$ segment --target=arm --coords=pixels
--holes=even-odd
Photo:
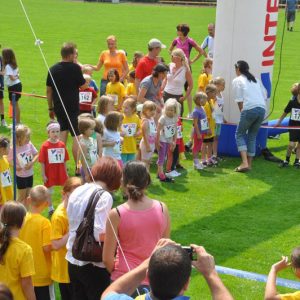
[[[81,148],[83,153],[80,154],[82,154],[81,157],[81,161],[84,174],[85,174],[85,178],[87,179],[88,174],[89,176],[88,167],[86,163],[85,157],[87,157],[88,153],[86,145],[82,143],[80,143]]]
[[[122,76],[120,77],[120,81],[123,82],[127,76],[127,75],[129,71],[128,63],[127,60],[125,60],[122,66]]]
[[[90,65],[90,67],[92,67],[94,71],[99,71],[103,65],[103,62],[99,59],[98,63],[96,64],[98,65]]]
[[[193,123],[196,134],[198,139],[201,139],[201,135],[200,130],[198,124],[198,118],[193,118]]]
[[[66,233],[62,238],[54,240],[51,241],[52,249],[57,251],[58,250],[66,246],[67,241],[69,236],[69,233]]]
[[[142,122],[142,136],[145,144],[146,150],[147,152],[151,152],[150,146],[148,142],[148,126],[149,128],[148,122]]]
[[[137,101],[139,103],[143,103],[148,100],[145,98],[145,94],[146,95],[148,88],[147,90],[144,86],[143,88],[141,88],[138,94]]]
[[[52,245],[50,244],[51,245],[47,245],[42,247],[44,252],[47,253],[51,252],[52,250]]]
[[[158,123],[157,129],[156,144],[156,148],[158,152],[160,148],[160,131],[162,130],[162,126],[161,123]]]
[[[31,169],[36,161],[37,161],[38,157],[38,153],[32,158],[34,159],[25,166],[25,170],[27,170]]]
[[[243,109],[243,102],[237,102],[239,110],[240,110],[240,113]]]
[[[96,135],[97,145],[98,153],[97,153],[99,158],[103,157],[102,156],[103,149],[102,138],[100,134],[98,132]]]
[[[184,99],[188,99],[188,108],[190,115],[192,111],[192,99],[193,98],[189,97],[192,91],[193,87],[193,80],[192,75],[190,70],[187,70],[186,75],[186,80],[188,84],[188,86],[185,97],[184,96],[183,101]]]
[[[170,238],[170,231],[171,225],[169,213],[167,206],[163,203],[162,202],[163,208],[163,212],[166,219],[166,228],[164,232],[162,237],[165,238]]]
[[[27,276],[29,277],[25,277],[21,278],[21,286],[26,299],[27,300],[36,300],[36,298],[32,282],[32,280],[31,276]]]
[[[276,123],[275,128],[276,126],[280,126],[280,125],[282,121],[287,115],[288,114],[284,112],[278,120],[277,125]]]
[[[45,184],[48,180],[48,179],[45,174],[45,164],[41,162],[41,169],[42,177]]]
[[[173,42],[169,48],[168,52],[170,53],[168,54],[171,54],[174,48]]]
[[[191,64],[195,63],[201,56],[202,54],[205,57],[207,57],[207,54],[197,43],[194,47],[195,49],[198,53],[196,57],[190,61]]]
[[[48,104],[48,108],[49,114],[50,119],[54,119],[55,116],[54,113],[53,94],[53,90],[52,87],[48,86],[47,87],[46,92]]]

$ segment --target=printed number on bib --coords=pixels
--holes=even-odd
[[[121,141],[119,141],[121,140],[117,141],[113,148],[114,153],[119,154],[121,153]]]
[[[80,103],[87,103],[85,102],[89,103],[92,102],[92,92],[79,92],[79,99]]]
[[[209,129],[209,124],[207,118],[203,119],[200,120],[201,126],[201,131],[205,131]]]
[[[95,164],[98,158],[97,150],[93,149],[94,150],[90,150],[89,153],[92,166],[93,165]]]
[[[17,157],[21,168],[23,168],[29,163],[33,160],[33,155],[29,152],[22,152],[18,154],[17,153]]]
[[[118,105],[118,95],[112,94],[108,94],[107,96],[111,97],[114,101],[114,105]]]
[[[136,127],[138,126],[134,123],[129,123],[127,124],[122,124],[122,131],[126,134],[124,135],[129,137],[131,136],[134,136],[136,132]]]
[[[183,137],[182,132],[182,126],[181,125],[177,125],[177,139],[181,139]]]
[[[164,126],[164,130],[165,136],[166,138],[170,138],[174,136],[175,134],[175,129],[176,131],[175,125],[166,125],[168,126]]]
[[[149,124],[149,132],[151,136],[156,135],[157,131],[156,129],[156,125],[154,121],[150,121]]]
[[[291,120],[296,121],[300,121],[300,109],[292,108],[291,115]]]
[[[55,148],[53,149],[48,149],[48,155],[49,163],[52,164],[63,163],[65,160],[65,149],[63,148]]]
[[[5,171],[1,173],[0,172],[1,176],[1,181],[2,187],[7,187],[12,185],[12,180],[10,175],[10,171],[8,170]]]

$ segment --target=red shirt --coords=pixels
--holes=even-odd
[[[97,96],[97,94],[95,90],[91,87],[86,88],[88,89],[79,89],[79,101],[80,111],[92,112],[92,103]]]
[[[136,78],[137,78],[142,81],[145,77],[151,75],[152,73],[153,68],[157,65],[158,62],[156,58],[152,59],[147,56],[144,56],[139,62],[136,68],[135,73]]]

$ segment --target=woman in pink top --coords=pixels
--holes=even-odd
[[[170,222],[168,210],[165,204],[149,198],[145,194],[145,190],[151,182],[150,175],[144,163],[139,161],[131,161],[125,165],[123,172],[123,187],[128,198],[125,203],[112,210],[109,214],[109,218],[111,223],[107,221],[103,255],[103,261],[107,269],[111,274],[111,279],[115,280],[121,276],[142,263],[146,258],[150,256],[158,240],[162,238],[169,238],[170,234]],[[146,278],[141,285],[148,285],[148,281]],[[116,239],[115,232],[120,243],[119,247]]]

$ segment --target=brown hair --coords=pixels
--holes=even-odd
[[[215,93],[217,92],[217,88],[215,84],[208,84],[205,89],[206,94],[211,93]]]
[[[74,54],[77,47],[75,43],[71,42],[68,42],[64,43],[61,49],[61,57],[65,59],[66,57],[67,59],[70,55]]]
[[[204,100],[208,101],[207,100],[207,95],[203,92],[199,92],[195,94],[193,98],[194,103],[199,106],[201,105],[201,101]]]
[[[97,108],[97,112],[101,114],[105,114],[106,112],[107,107],[110,101],[113,105],[114,104],[114,100],[109,96],[106,96],[104,95],[100,97]]]
[[[26,210],[24,206],[19,202],[12,201],[8,201],[2,206],[0,221],[1,219],[0,236],[0,260],[1,264],[3,261],[3,257],[8,249],[11,237],[11,229],[16,228],[20,229],[22,226],[24,218],[26,214]]]
[[[29,194],[30,202],[32,206],[37,207],[44,203],[48,201],[50,194],[47,188],[43,185],[36,185],[31,189]]]
[[[12,292],[10,290],[5,284],[1,283],[0,284],[0,300],[12,300],[14,299],[13,296]]]
[[[156,110],[156,104],[153,102],[148,100],[144,102],[143,105],[142,110],[142,114],[143,114],[147,111],[152,111]]]
[[[66,180],[62,190],[66,193],[71,192],[78,187],[82,185],[82,179],[79,177],[77,177],[73,176],[75,177],[70,177]]]
[[[91,128],[95,128],[96,125],[95,120],[87,117],[82,117],[84,118],[79,118],[78,123],[78,128],[80,133],[83,134],[84,134],[87,129]]]
[[[176,26],[177,31],[178,31],[182,32],[185,37],[187,36],[190,30],[190,28],[188,24],[180,24]]]
[[[11,48],[5,48],[2,50],[3,64],[4,66],[9,65],[14,69],[18,68],[16,58],[14,52]]]
[[[113,131],[117,131],[119,126],[120,126],[121,122],[123,118],[123,116],[121,113],[114,111],[110,112],[109,112],[106,117],[104,123],[104,127],[105,125],[106,129]]]
[[[299,269],[300,267],[300,247],[297,247],[293,249],[291,256],[291,263],[292,267]]]
[[[139,51],[135,51],[134,54],[132,64],[134,68],[136,68],[138,61],[138,59],[143,57],[144,55],[143,53]]]
[[[109,76],[115,75],[115,82],[119,82],[120,78],[120,75],[117,69],[113,68],[109,70],[107,74],[107,80],[109,80]]]
[[[9,146],[10,141],[9,140],[7,137],[0,136],[0,148],[5,148],[6,150]]]

